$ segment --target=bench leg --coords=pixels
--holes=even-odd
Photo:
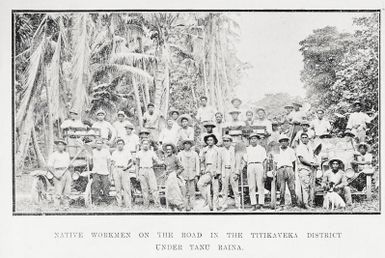
[[[372,175],[366,175],[366,194],[367,200],[370,200],[372,197],[372,189],[371,191],[372,185]]]

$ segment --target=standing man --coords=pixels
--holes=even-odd
[[[92,127],[100,129],[101,137],[103,141],[103,143],[107,143],[110,147],[113,144],[116,136],[116,133],[114,128],[109,122],[105,120],[106,113],[104,110],[100,109],[96,112],[97,120],[93,125]]]
[[[279,152],[273,156],[276,164],[277,172],[277,177],[278,185],[280,193],[280,205],[283,206],[285,205],[285,201],[286,183],[287,183],[290,193],[292,206],[297,206],[297,199],[295,191],[295,175],[294,173],[296,157],[295,152],[292,148],[289,147],[289,138],[285,135],[281,135],[279,141],[280,145]]]
[[[245,119],[245,110],[241,108],[242,103],[241,99],[240,99],[236,97],[231,100],[232,108],[234,110],[238,110],[239,112],[239,118],[241,121],[245,121],[246,117]],[[231,114],[230,115],[231,117]],[[229,118],[230,120],[230,117]]]
[[[191,150],[194,142],[190,140],[183,140],[183,149],[178,156],[181,162],[183,169],[181,176],[185,181],[185,187],[186,191],[185,196],[185,201],[186,211],[190,211],[194,207],[195,201],[195,186],[199,176],[200,172],[200,161],[199,156],[196,152]]]
[[[300,182],[303,202],[303,208],[307,209],[314,206],[314,201],[315,177],[316,169],[318,165],[315,162],[314,150],[309,143],[309,137],[306,132],[302,132],[300,139],[301,143],[297,146],[296,151],[297,156],[299,161],[298,164],[298,174]]]
[[[54,205],[56,210],[60,210],[61,206],[62,202],[66,211],[69,207],[69,195],[71,191],[71,184],[72,180],[70,171],[68,170],[70,166],[70,158],[69,153],[64,150],[67,144],[64,140],[60,139],[55,141],[56,147],[57,145],[57,150],[53,152],[50,156],[48,160],[47,166],[48,170],[52,173],[53,177],[54,187]]]
[[[116,191],[116,199],[119,207],[122,207],[123,202],[126,208],[132,208],[131,195],[131,189],[129,172],[128,170],[132,167],[133,163],[132,156],[130,152],[124,149],[125,143],[123,139],[119,138],[116,140],[117,148],[112,154],[111,160],[112,168],[112,175],[114,180]]]
[[[156,112],[155,111],[155,107],[153,103],[149,103],[147,106],[148,109],[149,110],[144,113],[143,118],[144,123],[144,127],[150,131],[152,137],[155,142],[158,142],[159,134],[159,123],[160,115]]]
[[[216,128],[216,124],[211,121],[206,121],[202,123],[205,130],[201,135],[201,142],[203,146],[206,146],[205,142],[204,137],[211,134],[214,134],[218,140],[218,138],[217,136],[214,132],[214,128]]]
[[[165,159],[167,178],[165,184],[165,194],[168,204],[172,211],[176,210],[181,211],[184,209],[185,200],[184,202],[185,185],[183,180],[180,176],[183,170],[183,168],[180,161],[175,154],[176,152],[176,146],[170,143],[163,144],[163,149],[166,154]]]
[[[170,118],[167,120],[167,124],[165,128],[160,132],[159,139],[159,143],[162,144],[167,143],[171,143],[175,145],[177,145],[178,141],[178,130],[175,129],[175,125],[174,121]],[[178,128],[180,128],[178,124]]]
[[[200,155],[202,172],[199,180],[197,184],[199,190],[202,196],[205,201],[205,205],[209,206],[210,211],[216,211],[219,206],[219,191],[220,169],[220,153],[219,149],[215,146],[218,141],[214,134],[209,134],[204,137],[204,140],[207,146],[202,149]],[[213,197],[211,197],[211,188],[212,186]]]
[[[350,187],[347,184],[347,179],[345,174],[341,169],[342,165],[343,167],[343,163],[340,159],[334,158],[329,161],[329,167],[332,168],[328,170],[324,173],[322,183],[323,187],[330,186],[332,182],[333,184],[333,190],[343,197],[348,207],[352,205],[352,199]]]
[[[157,156],[153,150],[150,150],[150,143],[148,139],[144,139],[142,142],[142,146],[141,150],[137,154],[136,161],[136,173],[141,185],[142,193],[143,195],[144,205],[147,209],[149,206],[149,194],[151,194],[154,200],[156,207],[160,207],[160,202],[159,198],[158,187],[155,174],[153,168],[154,162],[160,165],[164,164]]]
[[[322,109],[317,109],[316,114],[317,118],[312,121],[310,128],[314,130],[314,132],[315,138],[319,138],[322,135],[328,134],[331,130],[331,125],[329,121],[324,117],[324,110]]]
[[[305,114],[299,109],[303,106],[302,105],[296,102],[293,102],[293,104],[294,110],[288,115],[288,119],[291,124],[292,124],[292,128],[290,136],[290,144],[292,144],[297,133],[301,128],[301,121],[305,119]]]
[[[216,136],[218,139],[218,145],[221,145],[222,143],[223,131],[224,123],[223,118],[223,114],[220,112],[216,112],[215,117],[215,128],[213,128],[213,132]]]
[[[126,131],[125,126],[130,122],[126,120],[126,116],[124,112],[123,111],[119,111],[117,114],[118,120],[113,123],[113,127],[115,128],[116,133],[116,137],[119,138],[123,138],[126,133]]]
[[[367,124],[368,124],[373,120],[366,113],[362,112],[362,106],[360,101],[356,101],[354,104],[354,112],[350,114],[346,128],[349,129],[354,133],[355,133],[359,141],[359,142],[363,142],[366,140],[366,136]]]
[[[129,152],[132,154],[136,153],[138,150],[139,143],[140,143],[138,135],[137,135],[133,132],[134,128],[134,127],[129,121],[125,126],[126,133],[125,134],[122,138],[124,140],[125,144],[124,148]]]
[[[205,121],[211,121],[215,118],[214,117],[215,112],[213,107],[207,104],[208,99],[207,98],[206,96],[202,96],[200,99],[201,103],[200,107],[198,108],[196,120],[200,123],[201,123]]]
[[[239,174],[242,173],[243,166],[247,165],[247,178],[249,189],[252,212],[263,207],[265,198],[264,191],[264,181],[266,177],[266,165],[267,155],[265,149],[258,143],[261,138],[260,134],[252,133],[249,137],[250,141],[250,145],[246,148],[246,152],[242,158],[241,163]],[[256,198],[256,188],[258,188],[258,205]]]
[[[235,205],[238,210],[240,207],[240,200],[239,189],[238,185],[240,176],[240,171],[236,167],[235,150],[232,144],[232,138],[226,134],[223,138],[223,145],[224,145],[221,149],[221,169],[222,179],[223,197],[223,201],[222,210],[226,210],[228,206],[229,185],[231,185],[231,188],[234,194]]]
[[[92,152],[93,154],[92,159],[93,165],[92,174],[93,182],[91,187],[92,197],[93,203],[97,205],[102,202],[106,202],[109,194],[110,182],[109,176],[111,175],[111,156],[109,151],[107,148],[103,148],[103,139],[98,139],[95,141],[96,147]]]

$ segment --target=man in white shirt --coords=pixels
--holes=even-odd
[[[321,135],[328,134],[331,130],[331,125],[329,121],[324,117],[324,110],[322,109],[318,109],[316,112],[317,118],[311,122],[311,128],[312,130],[313,128],[315,137],[320,137]]]
[[[139,179],[141,186],[143,197],[144,206],[147,208],[149,207],[149,195],[151,194],[154,200],[156,207],[160,208],[160,202],[159,198],[158,187],[155,174],[153,168],[154,162],[160,165],[164,163],[159,159],[154,151],[150,149],[150,144],[149,140],[145,139],[142,142],[141,150],[137,153],[136,160],[136,174]]]
[[[266,118],[266,113],[264,108],[262,107],[258,107],[256,110],[257,114],[257,118],[255,119],[253,124],[254,126],[258,126],[265,127],[265,128],[267,135],[271,135],[272,131],[272,125],[271,121]]]
[[[78,117],[78,113],[76,110],[72,109],[69,111],[69,115],[68,119],[64,120],[62,124],[61,125],[61,129],[74,128],[83,128],[84,126],[84,125]]]
[[[355,155],[355,160],[351,162],[353,166],[354,165],[357,166],[357,169],[360,173],[361,171],[367,174],[373,174],[373,169],[372,164],[373,158],[372,154],[368,152],[370,148],[368,144],[364,142],[362,142],[357,145],[357,149],[358,151]]]
[[[222,145],[223,129],[223,128],[225,125],[224,121],[223,120],[223,114],[220,112],[216,112],[215,117],[215,127],[213,129],[213,133],[215,134],[218,139],[218,144],[216,145],[220,146]]]
[[[297,206],[297,199],[295,191],[295,177],[294,173],[296,157],[295,152],[292,148],[289,147],[289,138],[285,135],[281,135],[279,141],[280,145],[279,152],[273,156],[275,162],[277,170],[277,177],[278,185],[280,193],[280,205],[283,206],[285,205],[285,201],[286,183],[287,183],[290,193],[292,206]]]
[[[190,126],[189,126],[191,122],[191,118],[189,115],[185,114],[183,115],[182,115],[178,118],[178,122],[180,126],[180,127],[177,133],[178,141],[179,144],[185,140],[190,140],[194,141],[194,129]]]
[[[238,109],[234,109],[229,112],[230,118],[226,124],[227,125],[224,127],[229,127],[236,128],[240,127],[245,126],[245,122],[242,120],[240,118],[241,111]]]
[[[118,120],[113,123],[113,127],[115,128],[116,133],[116,137],[119,138],[123,138],[126,133],[126,131],[125,127],[129,122],[130,121],[126,120],[126,116],[124,112],[123,111],[119,111],[117,114]]]
[[[264,190],[264,181],[266,177],[266,165],[267,155],[265,149],[257,143],[262,137],[258,134],[253,133],[249,135],[250,139],[250,146],[246,147],[246,152],[243,156],[241,160],[241,164],[240,168],[239,173],[242,173],[243,166],[247,165],[247,178],[249,189],[251,203],[252,207],[252,211],[254,211],[261,208],[264,204],[265,195]],[[257,206],[256,193],[256,186],[258,189],[258,204]]]
[[[297,156],[299,161],[298,164],[298,174],[300,182],[303,202],[303,208],[307,209],[314,206],[314,198],[315,178],[315,174],[317,165],[315,161],[314,151],[309,142],[309,137],[307,133],[303,132],[300,137],[301,143],[297,146],[296,151]]]
[[[114,180],[116,192],[116,199],[119,207],[121,207],[124,203],[126,208],[132,208],[131,199],[131,188],[129,172],[128,170],[132,167],[133,163],[132,157],[131,153],[124,149],[125,143],[123,139],[120,138],[116,140],[117,148],[112,154],[111,159],[112,171],[112,175]]]
[[[372,120],[367,114],[361,111],[362,107],[360,102],[358,101],[354,103],[354,112],[350,114],[346,128],[351,130],[354,134],[355,133],[360,142],[364,142],[366,137],[367,124],[369,124]]]
[[[223,138],[223,145],[224,145],[221,149],[221,165],[223,196],[223,201],[222,210],[227,209],[228,205],[228,198],[230,186],[234,194],[235,205],[238,210],[240,207],[240,197],[238,184],[240,176],[240,172],[236,167],[235,150],[232,145],[232,138],[226,134]]]
[[[302,130],[301,128],[296,134],[296,136],[295,136],[291,146],[294,148],[300,144],[301,137],[302,133],[306,133],[308,136],[308,140],[311,141],[314,139],[314,132],[311,128],[310,130],[310,124],[307,120],[303,120],[301,123]]]
[[[208,99],[207,98],[206,96],[202,96],[200,99],[201,103],[201,105],[198,109],[196,118],[199,123],[201,123],[205,121],[211,121],[215,118],[214,117],[215,112],[213,107],[207,104]]]
[[[246,117],[245,124],[246,126],[250,126],[254,125],[254,114],[252,110],[247,110],[246,113]]]
[[[139,136],[133,132],[134,128],[134,127],[131,123],[127,123],[125,126],[126,133],[125,134],[122,138],[125,142],[125,144],[124,148],[132,154],[136,153],[137,152],[139,143],[140,143]]]
[[[109,178],[111,166],[111,156],[109,151],[107,148],[103,148],[103,139],[98,139],[95,141],[96,147],[92,152],[93,156],[92,157],[93,168],[92,171],[92,176],[93,180],[91,188],[92,196],[93,203],[97,205],[101,202],[105,202],[109,194],[110,182]]]
[[[65,141],[60,139],[55,141],[56,147],[57,145],[57,150],[52,153],[49,158],[47,163],[47,167],[54,177],[53,176],[54,188],[54,201],[55,209],[59,210],[61,206],[61,200],[64,205],[64,209],[69,209],[69,195],[71,191],[71,184],[72,180],[70,171],[68,170],[70,166],[70,158],[69,154],[65,150],[66,145],[67,145]]]
[[[116,132],[114,128],[109,122],[105,120],[106,112],[103,110],[101,109],[96,112],[97,120],[93,125],[92,127],[100,129],[101,137],[103,139],[103,143],[107,143],[110,147],[113,144],[116,136]]]
[[[180,126],[178,122],[178,118],[180,114],[180,113],[177,109],[173,108],[171,108],[169,112],[169,116],[173,123],[173,129],[177,132],[179,130]]]
[[[178,131],[173,127],[175,126],[174,122],[170,117],[167,121],[167,124],[165,128],[160,132],[159,139],[159,143],[162,144],[167,143],[171,143],[176,146],[178,142]],[[178,127],[179,129],[179,124]]]
[[[156,142],[158,141],[159,133],[159,124],[160,116],[158,112],[155,112],[155,107],[153,103],[149,103],[147,106],[148,109],[149,110],[144,113],[143,118],[144,124],[144,128],[148,129],[149,130],[154,141]]]

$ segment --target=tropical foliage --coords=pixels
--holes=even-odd
[[[160,113],[165,117],[169,108],[173,106],[188,112],[194,110],[201,95],[208,95],[210,103],[223,112],[226,108],[233,88],[238,83],[241,75],[242,65],[236,54],[233,43],[238,37],[238,25],[224,13],[14,13],[15,31],[15,92],[16,156],[17,172],[22,171],[26,156],[35,156],[39,166],[44,164],[45,158],[52,151],[53,139],[60,134],[58,127],[70,108],[80,111],[84,120],[92,119],[95,110],[103,107],[107,112],[108,119],[113,117],[117,110],[123,110],[141,127],[141,117],[149,102],[153,102]]]

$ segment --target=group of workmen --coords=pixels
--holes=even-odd
[[[160,204],[159,187],[154,170],[155,166],[165,166],[166,178],[164,185],[167,207],[174,211],[185,211],[196,210],[196,188],[204,201],[204,206],[211,211],[226,210],[230,203],[229,197],[231,188],[236,210],[241,208],[243,188],[239,189],[243,169],[247,167],[246,178],[252,210],[258,210],[265,206],[265,191],[264,183],[268,173],[267,163],[269,156],[274,161],[273,176],[277,176],[277,185],[280,192],[280,205],[285,206],[286,184],[289,191],[292,205],[307,209],[314,206],[314,174],[318,166],[314,152],[315,142],[321,137],[330,134],[332,128],[331,124],[324,116],[324,110],[320,109],[316,110],[316,118],[311,121],[306,120],[308,115],[302,111],[300,102],[285,106],[286,114],[284,121],[271,121],[267,118],[265,109],[261,107],[251,110],[245,110],[241,107],[242,101],[236,97],[231,101],[232,107],[228,114],[217,112],[208,103],[207,97],[203,96],[194,119],[188,114],[181,114],[177,109],[171,109],[164,128],[160,129],[159,123],[161,116],[155,109],[154,104],[149,103],[143,117],[143,127],[138,129],[128,119],[123,111],[117,112],[117,120],[112,124],[106,120],[106,112],[101,109],[95,112],[96,120],[91,126],[101,132],[94,142],[91,158],[92,164],[92,201],[95,206],[104,202],[109,194],[109,188],[112,178],[115,186],[117,205],[132,209],[132,187],[130,179],[133,175],[139,180],[144,206],[149,207],[151,198],[157,208],[163,209]],[[71,188],[70,161],[72,156],[66,150],[66,145],[70,146],[69,140],[60,139],[56,141],[57,149],[49,158],[48,169],[54,175],[55,195],[55,205],[56,209],[68,208],[68,195]],[[355,110],[350,116],[345,133],[361,141],[357,147],[363,158],[356,160],[356,165],[363,167],[371,165],[372,158],[368,152],[369,146],[364,142],[367,125],[371,121],[370,117],[361,111],[361,103],[357,102],[354,106]],[[350,190],[343,169],[343,162],[337,158],[329,159],[330,170],[323,174],[322,184],[326,186],[332,182],[335,190],[342,195],[348,205],[352,203]],[[227,128],[233,129],[249,127],[263,127],[263,131],[251,131],[244,151],[237,151],[235,146],[237,139]],[[77,111],[71,109],[69,118],[62,123],[61,128],[66,129],[84,127]],[[295,171],[297,171],[302,194],[299,202],[295,189]],[[163,156],[159,157],[157,150],[162,150]]]

